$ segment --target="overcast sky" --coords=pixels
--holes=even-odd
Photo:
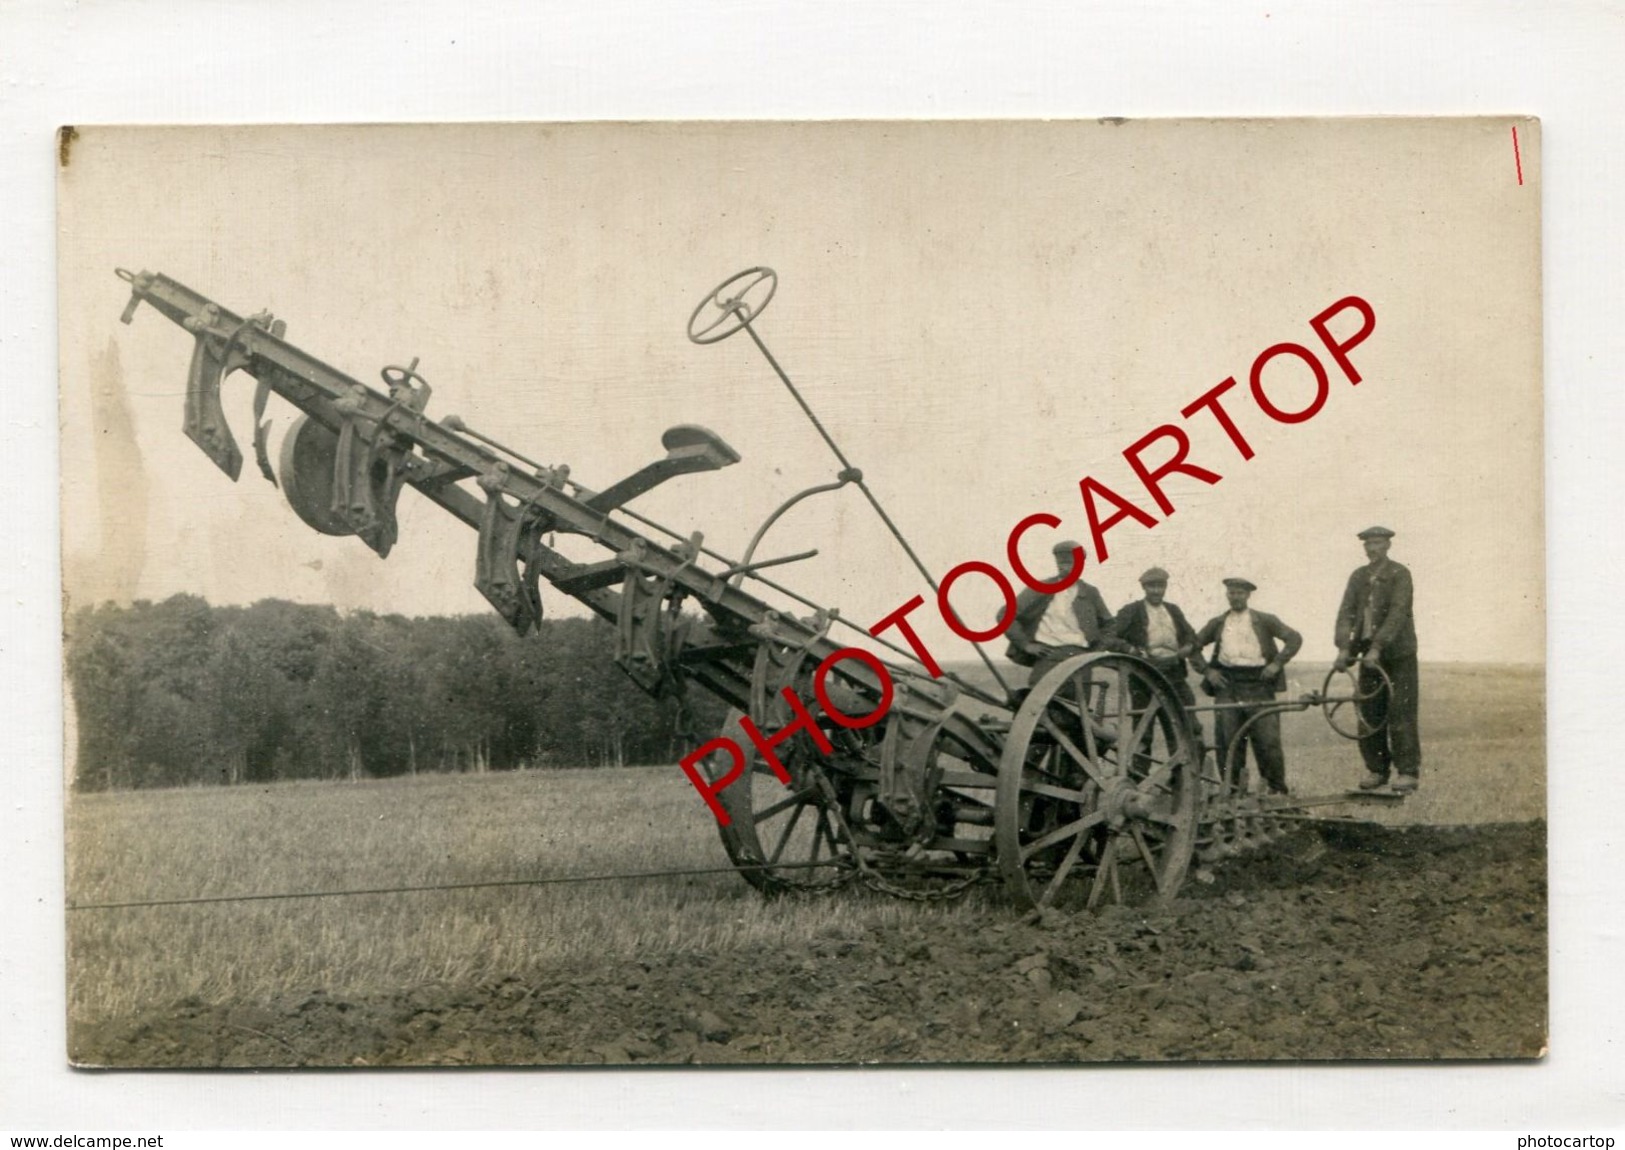
[[[772,265],[780,288],[756,329],[936,574],[971,558],[1003,565],[1009,527],[1034,510],[1060,515],[1066,535],[1088,540],[1077,483],[1091,475],[1155,514],[1158,526],[1120,525],[1089,574],[1114,609],[1137,595],[1137,574],[1154,563],[1173,572],[1169,595],[1197,622],[1223,609],[1222,576],[1242,573],[1261,586],[1253,602],[1305,632],[1305,658],[1330,658],[1333,617],[1348,573],[1363,561],[1355,531],[1378,522],[1398,531],[1392,555],[1413,570],[1423,659],[1541,662],[1544,650],[1538,125],[1501,119],[1435,120],[352,128],[82,129],[60,183],[64,577],[72,603],[197,592],[220,604],[276,597],[414,614],[488,610],[473,588],[474,534],[410,491],[401,498],[402,539],[389,559],[305,528],[249,462],[235,488],[179,431],[191,337],[145,308],[130,328],[117,322],[128,293],[113,267],[164,272],[242,314],[269,306],[297,345],[370,384],[382,365],[418,358],[435,391],[432,406],[601,488],[662,454],[660,432],[678,422],[709,426],[744,457],[731,469],[674,480],[633,506],[732,554],[790,493],[833,477],[838,465],[745,336],[703,348],[685,338],[687,316],[709,288],[743,267]],[[778,577],[859,622],[871,623],[926,587],[857,494],[849,489],[796,508],[765,540],[761,555],[820,549]],[[1272,423],[1245,393],[1254,357],[1283,340],[1322,350],[1307,320],[1351,293],[1373,305],[1376,331],[1351,355],[1364,380],[1355,388],[1326,356],[1331,394],[1311,420]],[[1120,456],[1130,443],[1167,421],[1188,428],[1192,460],[1224,476],[1214,487],[1177,477],[1166,486],[1177,512],[1164,520]],[[1209,415],[1181,420],[1180,409],[1232,374],[1226,406],[1257,454],[1245,462]],[[1282,406],[1301,406],[1311,385],[1288,357],[1265,377]],[[245,453],[251,444],[250,379],[228,382],[228,412]],[[967,620],[989,620],[999,599],[973,578],[955,598]],[[971,650],[933,624],[921,628],[942,658],[967,658]],[[1041,569],[1054,536],[1037,529],[1025,552]],[[571,605],[543,588],[550,614]]]

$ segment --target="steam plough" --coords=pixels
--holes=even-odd
[[[719,803],[722,844],[744,879],[765,893],[832,890],[856,880],[902,898],[943,899],[995,875],[1022,907],[1173,897],[1196,858],[1211,863],[1266,841],[1313,806],[1352,801],[1353,796],[1266,798],[1242,790],[1234,766],[1202,746],[1194,712],[1151,664],[1126,653],[1087,653],[1063,661],[1025,691],[1012,689],[986,654],[987,680],[923,667],[914,652],[871,635],[766,574],[817,552],[756,557],[767,529],[800,499],[853,486],[871,503],[928,585],[936,582],[764,344],[755,325],[778,283],[768,268],[734,276],[704,298],[691,316],[688,335],[701,345],[746,332],[842,464],[834,480],[801,492],[770,514],[737,560],[629,508],[637,497],[678,476],[734,466],[741,458],[718,434],[697,425],[675,425],[662,436],[663,457],[600,489],[583,486],[564,464],[538,464],[456,418],[427,415],[431,389],[416,361],[384,367],[371,387],[296,348],[269,313],[239,316],[162,274],[118,272],[133,288],[124,323],[146,302],[193,337],[183,430],[234,481],[244,462],[221,405],[222,382],[239,371],[255,380],[253,458],[308,526],[325,535],[353,535],[383,558],[398,539],[398,501],[407,487],[477,531],[474,586],[521,636],[540,624],[543,581],[614,625],[614,661],[641,689],[679,702],[694,684],[726,701],[761,732],[781,732],[804,720],[793,704],[803,700],[813,723],[776,743],[777,763],[754,753],[740,772],[720,753],[698,762]],[[1323,709],[1336,730],[1352,738],[1365,732],[1358,666],[1339,692],[1330,674],[1322,689],[1275,705],[1280,710]],[[273,393],[300,410],[272,467],[265,408]],[[890,660],[838,658],[840,627],[890,651]],[[590,540],[600,557],[580,563],[555,548],[559,535]],[[884,716],[864,727],[834,720],[833,713]],[[752,593],[760,588],[798,606],[785,610]]]

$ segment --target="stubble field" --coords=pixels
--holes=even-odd
[[[1424,790],[1398,807],[1357,813],[1384,825],[1306,826],[1264,856],[1224,863],[1213,883],[1191,882],[1170,907],[1024,921],[992,886],[948,906],[905,904],[852,889],[821,899],[765,901],[734,874],[68,912],[69,1055],[79,1064],[228,1066],[432,1064],[1082,1061],[1177,1058],[1531,1057],[1544,1046],[1546,995],[1543,677],[1536,669],[1429,666],[1423,672]],[[98,794],[73,797],[69,811],[69,904],[455,884],[725,866],[710,817],[674,767]],[[1289,781],[1301,795],[1343,791],[1360,775],[1357,751],[1311,713],[1286,719]],[[1320,685],[1309,668],[1297,688]]]

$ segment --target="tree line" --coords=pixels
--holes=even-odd
[[[163,601],[82,608],[71,617],[64,655],[78,723],[77,788],[91,790],[392,776],[401,774],[675,762],[687,749],[674,699],[652,700],[614,666],[614,628],[598,619],[552,619],[522,639],[495,615],[414,618],[266,600],[248,606],[211,606],[201,597],[182,594]],[[697,687],[687,694],[701,732],[719,728],[726,708]]]

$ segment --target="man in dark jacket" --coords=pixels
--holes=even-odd
[[[1116,638],[1127,645],[1130,652],[1146,659],[1164,675],[1187,706],[1195,706],[1195,699],[1187,679],[1187,659],[1196,649],[1196,633],[1178,606],[1165,602],[1169,573],[1160,567],[1153,567],[1140,576],[1144,598],[1126,605],[1115,617]],[[1136,699],[1135,706],[1143,706],[1145,701]]]
[[[1334,667],[1345,671],[1358,658],[1363,660],[1359,680],[1360,694],[1373,696],[1360,706],[1363,724],[1378,729],[1358,741],[1367,772],[1359,787],[1369,790],[1386,785],[1394,772],[1393,791],[1408,792],[1418,789],[1421,755],[1418,725],[1418,680],[1417,641],[1412,610],[1413,588],[1409,569],[1387,558],[1394,532],[1384,527],[1371,527],[1359,533],[1369,563],[1351,574],[1337,617],[1335,639],[1339,653]],[[1370,667],[1380,667],[1391,683],[1391,695],[1380,691],[1381,679]]]
[[[1247,746],[1251,747],[1258,773],[1272,794],[1288,794],[1279,713],[1265,713],[1248,727],[1239,746],[1231,748],[1241,727],[1282,689],[1285,666],[1302,646],[1302,636],[1273,615],[1249,609],[1248,602],[1257,585],[1243,578],[1224,579],[1230,611],[1209,621],[1196,635],[1196,651],[1190,660],[1214,692],[1217,703],[1225,706],[1217,712],[1216,728],[1220,763],[1232,763],[1231,786],[1240,791],[1244,780]],[[1201,653],[1210,645],[1215,646],[1212,661],[1205,661]]]
[[[1127,645],[1129,652],[1145,659],[1164,675],[1186,708],[1195,706],[1195,698],[1188,681],[1187,659],[1196,649],[1196,633],[1178,606],[1164,601],[1170,575],[1161,567],[1152,567],[1139,578],[1145,597],[1124,607],[1116,616],[1116,630],[1119,641]],[[1150,703],[1150,692],[1137,680],[1130,680],[1132,704],[1137,711]],[[1195,725],[1199,741],[1206,738],[1199,721]],[[1149,731],[1146,736],[1148,744],[1152,737]]]
[[[1067,589],[1050,595],[1026,587],[1017,595],[1015,617],[1007,631],[1008,645],[1005,656],[1016,664],[1031,668],[1028,684],[1035,684],[1052,668],[1069,657],[1090,651],[1123,649],[1115,634],[1115,622],[1098,589],[1079,578]],[[1074,555],[1081,550],[1081,544],[1065,540],[1054,547],[1058,579],[1065,579],[1073,569]]]

